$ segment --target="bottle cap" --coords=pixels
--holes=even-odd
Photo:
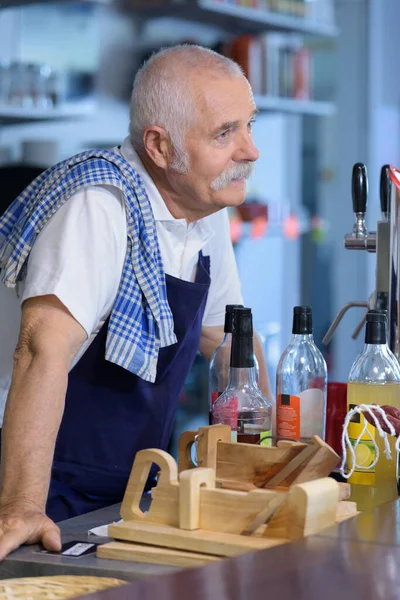
[[[233,332],[237,335],[249,337],[253,337],[253,332],[252,313],[251,308],[243,307],[233,308]]]
[[[384,310],[369,310],[366,316],[365,344],[387,344],[387,312]]]
[[[233,309],[233,331],[230,366],[236,368],[254,368],[253,342],[253,335],[252,312],[250,308],[242,307]]]
[[[233,312],[235,308],[243,307],[243,305],[233,304],[229,305],[226,305],[224,332],[225,333],[232,333],[233,325]]]
[[[387,312],[386,310],[378,309],[373,309],[369,310],[366,317],[366,321],[372,323],[372,322],[387,323]]]
[[[293,310],[293,321],[292,334],[312,334],[312,311],[311,307],[307,306],[295,306]]]

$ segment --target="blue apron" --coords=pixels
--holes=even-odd
[[[106,322],[84,354],[70,372],[63,417],[57,439],[46,511],[47,515],[55,521],[59,521],[122,501],[136,452],[142,449],[154,447],[166,450],[171,436],[178,402],[188,373],[194,361],[199,345],[203,316],[210,283],[210,259],[200,252],[195,283],[188,282],[166,275],[166,283],[168,300],[174,319],[174,327],[178,343],[160,350],[155,383],[149,383],[104,358],[107,327]]]

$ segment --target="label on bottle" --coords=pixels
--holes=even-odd
[[[350,442],[354,448],[356,458],[356,462],[361,468],[356,468],[353,474],[348,480],[349,483],[361,485],[375,485],[375,467],[370,468],[369,465],[373,463],[376,457],[376,449],[374,443],[371,438],[375,439],[375,429],[372,425],[368,424],[368,429],[369,435],[365,432],[356,446],[357,441],[365,425],[365,420],[363,415],[355,414],[352,418],[348,426],[348,433]],[[348,451],[347,456],[348,466],[352,465],[352,458]],[[355,408],[356,404],[349,404],[349,410]]]
[[[260,433],[260,445],[263,446],[272,447],[272,441],[271,437],[272,433],[271,430],[269,430]]]
[[[277,435],[280,437],[285,437],[300,440],[300,397],[286,394],[279,394],[277,397]]]

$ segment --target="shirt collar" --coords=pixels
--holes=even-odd
[[[185,219],[175,219],[168,209],[160,193],[151,177],[144,166],[133,146],[128,135],[121,146],[120,152],[124,159],[138,172],[142,179],[146,189],[153,212],[155,221],[171,221],[177,224],[186,224]],[[208,216],[201,219],[190,224],[187,228],[189,232],[195,229],[200,238],[205,242],[214,235]]]

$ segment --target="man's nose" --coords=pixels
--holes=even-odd
[[[259,157],[259,152],[254,143],[252,136],[247,133],[245,135],[241,136],[237,148],[233,157],[233,160],[238,162],[243,161],[248,161],[255,162]]]

